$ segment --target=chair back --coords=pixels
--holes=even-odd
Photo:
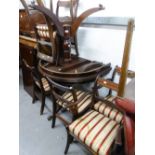
[[[56,15],[60,20],[61,22],[61,19],[63,23],[69,23],[67,22],[72,23],[77,16],[77,12],[79,0],[64,0],[66,1],[62,0],[58,0],[56,10]],[[69,8],[70,12],[70,16],[69,17],[65,19],[65,17],[62,17],[62,20],[60,16],[59,17],[60,8],[60,7],[67,8]]]
[[[122,67],[116,66],[114,69],[113,74],[112,72],[112,77],[108,79],[103,79],[100,74],[97,76],[94,86],[94,94],[99,95],[98,90],[98,88],[103,88],[101,87],[108,88],[109,91],[107,96],[113,95],[112,94],[113,90],[114,91],[117,93],[118,93],[119,89],[119,85],[122,83],[118,83],[121,81],[119,80],[118,80],[119,82],[115,82],[116,76],[118,75],[120,79],[122,69],[120,68]],[[130,70],[128,70],[127,77],[130,78],[134,78],[135,76],[135,72]],[[117,96],[117,94],[115,95]]]
[[[53,31],[53,29],[51,29],[51,34],[53,34],[52,37],[52,42],[51,44],[50,38],[50,34],[48,26],[45,24],[37,24],[35,28],[35,32],[37,43],[37,56],[38,58],[47,62],[52,63],[54,62],[54,59],[53,54],[55,53],[54,50],[54,39],[56,35],[56,32]]]
[[[77,100],[76,92],[74,88],[75,87],[72,87],[64,86],[52,80],[51,78],[47,77],[46,77],[50,85],[51,89],[51,93],[53,100],[54,103],[59,102],[59,105],[65,106],[65,108],[67,108],[71,111],[76,114],[77,113],[77,109],[76,104],[74,104]]]

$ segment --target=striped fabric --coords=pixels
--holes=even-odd
[[[91,110],[81,117],[73,122],[69,125],[69,131],[84,143],[96,153],[99,155],[107,155],[112,144],[117,136],[118,130],[120,126],[117,122],[93,110]]]
[[[49,91],[50,90],[50,86],[48,82],[45,78],[42,78],[41,80],[43,85],[44,91]],[[36,85],[40,88],[40,83],[37,81],[35,81]]]
[[[116,97],[117,96],[108,95],[110,96],[105,97],[105,99],[111,102],[113,102]]]
[[[79,113],[81,112],[90,105],[92,101],[92,97],[89,93],[82,91],[76,91],[77,99],[78,100],[80,100],[81,97],[82,99],[77,105],[77,112]],[[73,96],[71,92],[66,92],[65,94],[64,92],[63,98],[67,100],[68,101],[72,101],[74,104],[74,101]],[[57,103],[65,108],[66,103],[59,100],[57,100]]]
[[[36,26],[38,34],[41,38],[42,37],[48,39],[50,38],[48,28],[49,27],[45,24],[39,24]],[[53,33],[53,37],[54,39],[56,35],[56,31],[54,31]]]
[[[95,103],[94,108],[95,110],[104,115],[108,117],[113,120],[114,120],[119,123],[122,123],[123,118],[123,114],[116,109],[109,106],[103,102],[101,101],[97,101],[99,102]]]

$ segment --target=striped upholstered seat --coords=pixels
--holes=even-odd
[[[47,39],[50,39],[49,30],[47,25],[45,24],[38,24],[36,25],[37,33],[41,38]],[[56,31],[54,31],[53,33],[53,37],[54,39],[56,35]]]
[[[117,96],[109,95],[105,97],[105,99],[111,102],[113,102],[116,97]]]
[[[86,109],[91,103],[92,101],[92,96],[87,92],[79,90],[80,91],[76,91],[77,99],[79,101],[77,105],[77,112],[79,113]],[[64,92],[63,98],[67,100],[67,101],[71,101],[74,102],[73,96],[71,92],[66,92],[65,94]],[[57,100],[57,103],[63,107],[65,108],[66,107],[66,103],[59,100]]]
[[[104,115],[110,118],[110,119],[114,120],[119,123],[122,123],[123,118],[123,114],[116,109],[109,106],[107,106],[107,104],[102,101],[97,101],[99,102],[95,103],[94,108],[95,110]]]
[[[107,155],[109,151],[109,150],[113,143],[117,135],[120,124],[119,124],[115,121],[111,119],[110,119],[104,115],[100,114],[100,113],[93,110],[91,110],[84,115],[73,122],[69,125],[69,131],[78,139],[88,146],[91,150],[97,154],[102,155]]]
[[[42,78],[41,81],[43,85],[43,88],[45,92],[50,91],[50,86],[47,80],[45,79],[47,78]],[[41,88],[40,83],[37,81],[35,81],[36,85],[40,88]]]

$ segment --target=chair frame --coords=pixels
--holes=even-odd
[[[64,20],[63,25],[66,25],[67,23],[68,26],[72,24],[76,18],[77,16],[77,12],[78,8],[79,0],[72,0],[64,1],[58,0],[57,3],[56,11],[56,15],[57,17],[60,21],[61,22],[59,15],[59,8],[62,7],[69,7],[70,9],[70,19],[71,17],[69,24],[66,20],[66,23]],[[75,34],[72,38],[72,39],[71,43],[75,46],[76,56],[79,56],[78,45],[77,34]]]
[[[77,104],[83,100],[86,95],[90,93],[91,92],[86,92],[86,94],[81,96],[80,99],[77,99],[77,97],[75,89],[73,86],[64,86],[54,81],[49,77],[46,76],[47,80],[48,79],[51,89],[51,94],[53,102],[53,114],[49,119],[49,121],[52,116],[52,128],[56,127],[55,126],[56,118],[58,118],[62,121],[65,126],[66,126],[70,123],[68,121],[61,116],[62,115],[57,113],[62,109],[69,109],[69,110],[72,114],[72,121],[73,121],[82,115],[89,109],[90,109],[91,105],[87,106],[84,110],[79,113],[77,111]],[[74,101],[69,101],[61,97],[60,92],[64,92],[68,91],[72,94],[73,98]],[[64,108],[57,103],[58,100],[66,103],[65,108]]]
[[[67,141],[65,149],[64,154],[67,154],[69,147],[72,142],[74,142],[74,139],[79,142],[86,148],[87,148],[87,150],[91,152],[92,155],[99,155],[96,153],[85,144],[74,135],[69,131],[69,125],[66,125],[67,137]],[[95,104],[97,101],[101,101],[105,103],[109,106],[116,109],[124,115],[124,111],[120,108],[115,105],[111,102],[106,100],[103,98],[97,96],[96,95],[94,99],[93,97],[93,101],[91,105],[92,105],[91,109],[93,109],[94,102]],[[112,149],[110,149],[109,155],[116,155],[115,153],[117,150],[117,145],[118,147],[120,146],[116,144],[117,136],[116,138],[112,145]],[[122,124],[119,129],[120,129],[121,135],[123,131],[123,129]]]
[[[124,93],[124,90],[127,77],[128,74],[130,73],[132,73],[128,71],[128,66],[129,58],[131,43],[132,36],[134,24],[134,20],[132,19],[131,18],[128,22],[128,26],[127,31],[125,45],[123,56],[122,64],[121,68],[121,76],[118,84],[115,83],[110,80],[105,80],[100,78],[101,74],[99,73],[96,79],[93,89],[93,103],[94,105],[99,98],[100,98],[98,94],[98,89],[101,88],[97,85],[99,84],[103,87],[105,87],[105,86],[116,91],[118,91],[118,96],[122,97]],[[87,146],[73,135],[69,132],[69,130],[68,126],[66,126],[67,134],[67,142],[66,147],[64,153],[66,154],[68,151],[70,145],[73,141],[74,138],[83,144],[93,155],[98,155],[94,152]],[[109,103],[109,105],[114,107],[124,114],[125,114],[125,112],[114,104],[103,98],[104,103]],[[108,154],[113,154],[113,151],[114,153],[116,149],[117,151],[116,147],[114,147],[115,149]],[[113,77],[112,75],[112,79],[113,81],[114,77],[116,71],[114,69]],[[123,129],[122,131],[121,129],[121,135],[122,133]],[[111,146],[114,146],[114,142],[113,145]],[[116,155],[115,152],[114,154]]]
[[[112,95],[112,91],[116,91],[118,94],[119,90],[120,87],[118,86],[121,85],[120,81],[119,79],[119,83],[116,83],[114,82],[116,74],[119,74],[121,77],[122,71],[121,67],[117,66],[114,69],[113,74],[112,72],[112,77],[107,79],[103,79],[100,73],[98,74],[95,82],[93,88],[93,94],[98,96],[99,95],[98,90],[99,89],[103,87],[108,88],[109,90],[108,94],[105,97]],[[127,73],[127,77],[132,78],[136,77],[135,76],[135,72],[130,70],[128,70]]]
[[[45,91],[43,87],[42,81],[41,80],[43,77],[40,73],[36,68],[37,67],[33,66],[31,68],[30,64],[29,66],[26,60],[24,58],[22,61],[25,67],[30,71],[31,71],[32,75],[33,83],[33,92],[32,103],[35,103],[36,99],[39,99],[41,102],[40,115],[42,115],[44,110],[46,97],[51,95],[51,91],[49,90],[50,91]],[[40,86],[40,87],[37,86],[35,82],[36,81],[38,81]],[[39,88],[40,92],[40,93],[37,91]]]

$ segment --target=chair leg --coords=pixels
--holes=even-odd
[[[42,98],[41,105],[40,114],[41,115],[42,115],[44,110],[45,104],[45,95],[43,93]]]
[[[70,134],[67,128],[67,142],[66,147],[64,153],[65,154],[69,153],[68,152],[69,147],[72,142],[73,142],[73,138]]]
[[[76,34],[74,38],[75,47],[76,55],[79,56],[78,47],[77,34]]]
[[[53,102],[53,113],[52,124],[52,128],[56,127],[55,126],[56,118],[56,107],[57,109],[56,104],[57,103]]]
[[[32,99],[32,103],[34,103],[36,99],[35,92],[34,88],[33,87],[33,92]]]
[[[35,84],[33,82],[33,88],[32,92],[33,90],[32,95],[32,103],[34,104],[37,98],[35,94]]]

